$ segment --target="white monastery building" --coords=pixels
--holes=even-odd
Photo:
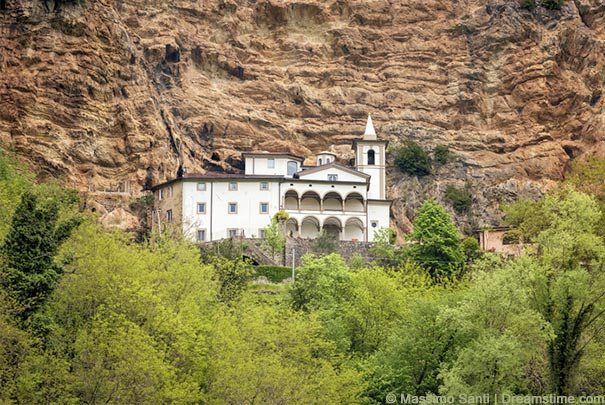
[[[322,230],[335,235],[339,240],[372,241],[376,230],[389,226],[391,201],[386,199],[385,153],[388,142],[377,139],[372,120],[369,115],[363,138],[352,142],[356,156],[354,168],[336,163],[336,154],[321,151],[316,157],[316,166],[304,166],[304,158],[287,153],[247,152],[241,154],[246,165],[244,174],[209,173],[204,175],[188,174],[153,187],[154,196],[153,227],[170,223],[179,226],[188,238],[195,241],[211,241],[234,237],[261,238],[275,213],[282,210],[290,214],[285,227],[288,236],[312,239],[317,237]]]

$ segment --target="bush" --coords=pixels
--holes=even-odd
[[[264,276],[270,281],[274,283],[279,283],[292,276],[291,275],[292,270],[290,267],[284,266],[258,265],[260,266],[254,266],[253,268],[255,271],[255,277],[259,277]]]
[[[542,0],[541,5],[546,8],[552,10],[559,10],[565,2],[565,0]]]
[[[449,150],[447,146],[443,145],[437,145],[434,151],[434,161],[442,165],[446,164],[449,158]]]
[[[464,252],[467,262],[471,262],[475,260],[481,256],[481,252],[479,243],[477,239],[473,237],[468,237],[463,239],[461,243],[462,248]]]
[[[420,176],[424,176],[431,173],[431,160],[429,156],[426,152],[420,145],[413,141],[408,141],[401,145],[394,147],[393,152],[395,156],[395,164],[404,172],[413,175]]]
[[[471,206],[472,202],[472,196],[468,189],[460,189],[451,184],[446,187],[444,195],[447,200],[451,203],[455,211],[459,213],[467,212]]]
[[[529,10],[533,10],[536,6],[536,1],[534,0],[521,0],[520,5],[523,8]]]

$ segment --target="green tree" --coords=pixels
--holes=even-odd
[[[392,152],[394,156],[396,165],[404,172],[413,175],[420,176],[424,176],[431,173],[431,161],[430,157],[420,145],[413,141],[408,141],[393,148]]]
[[[275,255],[283,252],[285,247],[285,239],[282,224],[287,218],[285,220],[278,217],[279,211],[274,217],[271,222],[264,230],[264,239],[262,243],[263,247],[271,252],[272,257],[275,258]]]
[[[0,149],[0,244],[11,227],[11,221],[15,208],[20,204],[22,193],[33,188],[33,181],[32,177],[16,160],[13,156]]]
[[[459,233],[447,212],[435,200],[428,200],[418,209],[414,224],[414,231],[408,235],[407,239],[416,243],[409,247],[410,256],[424,266],[429,269],[431,275],[436,278],[444,276],[448,277],[460,269],[464,261],[464,253],[462,249]]]
[[[275,404],[304,403],[359,403],[363,387],[359,373],[350,366],[339,361],[339,356],[333,344],[322,336],[322,325],[312,317],[283,308],[260,305],[250,306],[250,300],[243,299],[233,311],[225,312],[216,317],[211,335],[211,348],[209,352],[209,367],[204,379],[208,394],[205,403],[214,404],[237,404],[252,403]]]
[[[512,265],[474,274],[475,281],[471,287],[462,293],[463,297],[460,303],[454,308],[442,314],[443,320],[457,331],[458,338],[463,344],[452,361],[442,371],[443,384],[440,393],[456,396],[464,393],[473,395],[530,392],[539,394],[542,388],[540,382],[535,383],[529,376],[540,376],[543,371],[543,358],[548,344],[552,338],[552,329],[539,312],[531,305],[532,290],[525,278],[527,261],[521,261]]]
[[[12,219],[11,227],[4,243],[0,248],[0,253],[4,262],[4,275],[2,283],[16,303],[20,309],[22,319],[26,319],[44,303],[54,289],[62,272],[62,267],[53,260],[60,246],[79,222],[79,217],[73,217],[63,221],[59,221],[60,207],[56,199],[49,199],[41,204],[35,194],[29,191],[24,193]]]
[[[345,261],[338,254],[332,254],[318,258],[308,255],[302,256],[302,264],[297,270],[295,282],[291,288],[290,293],[292,304],[295,309],[300,309],[309,311],[334,306],[334,300],[347,299],[350,289],[350,284],[351,274]]]
[[[370,252],[377,263],[382,266],[389,267],[396,267],[399,263],[401,259],[401,256],[396,248],[395,242],[395,234],[393,230],[389,228],[382,228],[374,232],[373,243],[370,248]]]
[[[534,229],[540,229],[533,238],[535,255],[533,269],[526,277],[527,283],[531,286],[534,308],[539,311],[553,329],[555,336],[549,344],[547,352],[551,392],[561,395],[578,394],[576,382],[580,374],[580,368],[591,346],[605,330],[605,273],[602,268],[605,257],[605,247],[602,239],[597,233],[601,213],[595,198],[569,188],[562,188],[548,193],[542,202],[536,204],[529,210],[525,210],[526,216],[518,215],[520,225],[531,224]]]
[[[408,303],[400,321],[390,328],[390,334],[385,344],[367,361],[368,396],[378,403],[383,404],[385,392],[397,392],[420,396],[429,393],[437,393],[442,382],[440,375],[441,368],[453,360],[461,342],[454,325],[443,318],[442,313],[447,313],[457,300],[456,295],[446,289],[431,287],[426,284],[420,283],[406,289],[405,294]]]
[[[461,247],[464,252],[466,258],[466,262],[472,262],[479,258],[482,254],[478,240],[474,237],[468,237],[463,239],[461,243]]]

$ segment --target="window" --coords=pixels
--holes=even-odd
[[[368,151],[368,165],[375,165],[375,151],[371,149],[371,150]]]
[[[159,192],[159,200],[163,200],[164,198],[164,189],[160,189]]]
[[[197,232],[197,241],[200,242],[205,241],[206,239],[206,230],[204,229],[198,229]]]
[[[168,190],[168,197],[172,197],[174,194],[173,186],[170,186]]]
[[[205,191],[206,189],[206,183],[197,183],[197,190],[200,191]]]
[[[197,213],[200,214],[206,214],[206,203],[204,202],[197,204]]]
[[[166,219],[168,223],[172,223],[173,219],[173,211],[170,209],[166,211]]]
[[[267,161],[267,167],[271,169],[275,168],[275,159],[273,158],[269,158]]]
[[[264,229],[259,229],[259,238],[261,239],[265,239],[266,235],[266,230]]]
[[[371,227],[373,228],[377,228],[378,226],[378,221],[371,221]]]
[[[336,174],[328,174],[328,181],[330,181],[334,182],[338,180],[338,175]]]
[[[265,202],[261,202],[260,205],[259,210],[261,214],[268,214],[269,210],[268,205],[269,204]]]
[[[236,191],[238,190],[238,186],[237,182],[233,181],[229,183],[229,191]]]
[[[322,160],[323,159],[319,158],[319,165],[322,165]]]
[[[238,229],[234,228],[229,228],[231,229],[227,229],[227,231],[229,238],[234,238],[238,236]]]
[[[269,186],[268,182],[261,182],[260,185],[260,190],[269,190]]]
[[[231,214],[237,214],[237,203],[232,202],[228,204],[228,213]]]
[[[293,161],[289,161],[287,164],[287,175],[289,176],[293,176],[298,170],[297,163]]]
[[[326,164],[330,163],[330,158],[326,158]]]

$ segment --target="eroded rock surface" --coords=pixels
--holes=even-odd
[[[390,168],[390,197],[396,199],[393,213],[399,228],[405,230],[416,206],[426,197],[441,197],[447,184],[469,185],[475,196],[472,218],[457,218],[473,226],[499,222],[498,202],[520,195],[537,195],[563,176],[569,159],[604,150],[605,4],[599,0],[569,0],[561,10],[523,10],[517,0],[406,0],[256,0],[88,0],[83,7],[63,4],[59,12],[46,9],[42,0],[8,0],[0,14],[0,141],[33,163],[42,176],[64,176],[85,190],[116,189],[127,181],[142,188],[175,176],[180,166],[191,172],[238,170],[241,150],[287,151],[309,157],[333,144],[346,155],[346,146],[363,131],[366,114],[372,112],[379,136],[394,142],[412,138],[431,151],[438,144],[447,145],[456,157],[430,177],[418,180]]]

